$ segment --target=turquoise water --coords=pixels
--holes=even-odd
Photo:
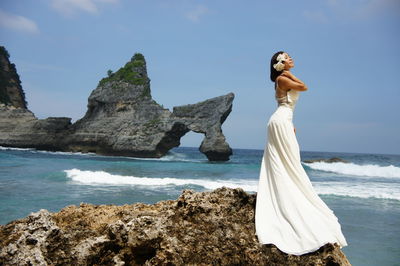
[[[0,147],[0,224],[6,224],[12,220],[24,217],[43,208],[55,212],[68,205],[84,202],[96,204],[129,204],[137,202],[152,203],[162,200],[177,198],[183,189],[193,189],[197,191],[211,190],[221,186],[240,187],[253,194],[257,189],[259,169],[263,150],[253,150],[235,149],[231,161],[223,163],[211,163],[195,148],[177,148],[161,159],[140,159],[121,157],[110,157],[86,154],[38,151],[26,149],[12,149]],[[311,152],[302,152],[302,159],[341,157],[351,163],[321,163],[303,164],[317,192],[338,217],[349,246],[342,248],[352,265],[399,265],[400,257],[400,155],[393,155]]]

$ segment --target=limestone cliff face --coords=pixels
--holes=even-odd
[[[27,104],[25,100],[25,95],[21,85],[21,82],[18,75],[16,70],[15,65],[10,63],[8,51],[2,46],[0,46],[0,104],[12,106],[25,109],[27,108]]]
[[[80,206],[69,206],[56,213],[52,213],[42,210],[27,217],[0,227],[0,265],[269,265],[274,266],[291,265],[351,265],[337,245],[327,244],[315,252],[299,256],[285,254],[273,245],[260,245],[255,234],[254,218],[256,195],[247,193],[240,189],[221,188],[211,192],[196,192],[186,189],[177,200],[169,200],[150,205],[140,203],[122,206],[81,204]]]
[[[59,150],[63,150],[63,146],[60,144],[60,140],[65,137],[67,130],[71,124],[71,118],[61,117],[50,117],[46,119],[37,119],[32,112],[26,109],[18,108],[11,106],[0,106],[0,146],[4,146],[26,148],[36,148],[38,149],[55,151]]]
[[[226,95],[207,100],[196,104],[192,104],[176,107],[173,108],[173,119],[187,126],[187,128],[195,132],[205,134],[205,137],[200,146],[200,151],[206,155],[211,160],[215,161],[222,160],[226,160],[233,152],[226,141],[221,129],[223,123],[231,111],[232,109],[232,104],[234,97],[233,93],[231,93]]]
[[[205,135],[200,150],[212,161],[227,161],[232,152],[222,132],[221,126],[231,111],[234,97],[233,93],[213,98],[199,103],[177,107],[171,112],[160,105],[152,99],[145,58],[140,54],[135,54],[129,62],[115,73],[109,72],[109,76],[101,80],[95,90],[93,90],[88,100],[88,110],[83,118],[72,124],[70,117],[50,118],[39,120],[28,110],[21,111],[9,106],[0,106],[0,111],[4,114],[0,115],[0,146],[28,147],[51,150],[86,152],[93,152],[105,155],[116,155],[142,157],[160,157],[164,155],[172,148],[180,145],[180,138],[191,130]]]

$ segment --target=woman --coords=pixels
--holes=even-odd
[[[268,140],[262,161],[257,195],[255,220],[256,234],[261,244],[274,244],[282,251],[289,254],[300,255],[317,250],[322,246],[328,243],[338,243],[341,247],[348,246],[343,234],[337,218],[327,205],[322,201],[314,190],[310,181],[300,162],[300,152],[295,133],[295,129],[292,122],[294,108],[299,96],[299,92],[308,90],[307,86],[289,71],[295,66],[292,59],[286,52],[280,51],[271,58],[271,79],[275,84],[275,96],[278,103],[278,107],[268,122]]]

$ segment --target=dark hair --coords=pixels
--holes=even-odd
[[[277,77],[282,73],[282,71],[278,71],[272,66],[277,63],[277,58],[279,54],[284,53],[284,51],[278,51],[272,56],[270,66],[270,79],[274,82],[275,82]]]

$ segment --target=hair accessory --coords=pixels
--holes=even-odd
[[[283,61],[284,63],[286,59],[287,59],[284,53],[282,53],[278,55],[276,60],[279,62],[273,65],[274,69],[276,69],[278,71],[282,71],[284,68],[285,67]]]

